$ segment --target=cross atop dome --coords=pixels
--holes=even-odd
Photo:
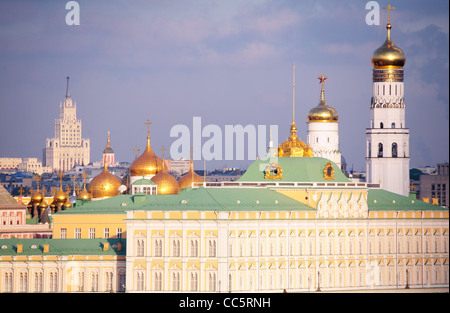
[[[397,9],[394,7],[392,7],[389,3],[388,6],[382,9],[387,9],[388,11],[388,24],[390,24],[390,10]]]

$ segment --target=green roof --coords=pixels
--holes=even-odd
[[[23,239],[13,238],[11,239],[0,239],[0,256],[21,255],[126,255],[126,239]],[[23,252],[17,253],[17,244],[23,244]],[[44,253],[43,248],[44,244],[49,244],[49,252]],[[122,241],[122,247],[121,251],[117,251],[117,243]],[[104,243],[108,242],[109,246],[107,250],[103,250]]]
[[[265,179],[265,170],[269,164],[269,161],[264,159],[257,160],[251,164],[244,174],[238,181],[242,182],[246,181],[265,182],[276,182],[280,181],[285,182],[351,182],[342,172],[336,164],[328,159],[316,157],[279,157],[274,159],[279,165],[283,171],[283,178],[273,180],[269,179]],[[324,178],[324,174],[323,172],[328,162],[330,162],[334,170],[334,180],[328,180]]]
[[[422,210],[446,210],[439,206],[430,204],[422,201],[418,199],[412,199],[408,197],[394,193],[381,189],[369,189],[368,192],[367,204],[370,211],[397,210],[401,211]]]
[[[155,185],[157,184],[152,181],[148,179],[143,178],[141,179],[140,179],[132,183],[131,185]]]
[[[272,190],[264,188],[210,188],[198,187],[200,188],[189,189],[176,195],[119,195],[108,199],[86,202],[81,205],[78,202],[73,208],[56,213],[53,215],[62,214],[123,214],[129,210],[178,210],[187,211],[196,210],[200,211],[237,210],[312,210],[314,209],[287,196]]]

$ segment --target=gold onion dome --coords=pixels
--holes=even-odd
[[[130,176],[138,176],[142,177],[149,176],[153,176],[160,172],[162,168],[162,161],[153,151],[150,144],[150,138],[148,135],[147,140],[147,146],[145,151],[138,158],[134,160],[130,167]]]
[[[39,204],[39,208],[43,210],[47,209],[48,205],[46,201],[44,200]]]
[[[112,197],[117,196],[120,192],[118,189],[121,185],[120,181],[115,175],[111,174],[107,168],[106,163],[103,170],[103,171],[92,179],[89,185],[89,191],[92,197],[93,198],[97,198]]]
[[[55,193],[54,197],[54,201],[58,204],[64,204],[68,198],[68,196],[63,190],[61,186],[60,189]]]
[[[310,110],[307,116],[308,122],[338,122],[338,115],[336,110],[328,105],[326,101],[325,102],[324,88],[323,86],[327,77],[322,74],[319,78],[321,84],[322,84],[320,100],[319,104],[315,107]]]
[[[193,168],[193,162],[191,157],[190,171],[181,177],[178,183],[180,188],[183,188],[192,187],[192,183],[199,183],[204,181],[202,177],[195,172]]]
[[[157,183],[157,193],[160,194],[166,195],[167,194],[178,194],[180,188],[178,183],[175,177],[174,177],[164,170],[163,170],[158,173],[158,174],[151,178],[151,182],[152,180],[156,185]]]
[[[31,195],[30,202],[34,204],[38,204],[41,203],[41,202],[44,198],[43,194],[39,191],[39,189],[37,190]]]
[[[168,173],[164,165],[164,156],[163,154],[162,167],[161,171],[151,178],[151,182],[152,180],[156,185],[157,183],[157,193],[163,195],[178,194],[178,193],[180,189],[179,185],[177,181],[173,176]],[[164,148],[165,147],[163,147],[162,149],[164,154]]]
[[[387,36],[386,40],[382,46],[375,50],[372,57],[372,64],[375,69],[393,69],[402,68],[405,64],[406,58],[403,50],[396,46],[394,44],[391,39],[390,32],[392,27],[389,22],[386,27],[387,29]]]
[[[91,200],[91,196],[89,192],[87,191],[85,186],[84,186],[83,190],[79,192],[77,199],[86,200]]]
[[[72,204],[68,199],[64,204],[63,206],[65,211],[66,210],[72,208]]]

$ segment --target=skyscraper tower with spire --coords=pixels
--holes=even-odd
[[[404,53],[399,47],[395,46],[391,38],[390,9],[396,9],[388,5],[388,10],[387,37],[383,45],[375,51],[372,58],[373,72],[373,94],[370,107],[370,127],[366,129],[366,158],[367,182],[381,184],[381,188],[399,194],[407,196],[409,183],[409,165],[410,161],[409,150],[409,130],[406,126],[405,117],[404,86],[404,67],[406,58]]]
[[[81,120],[77,119],[76,110],[76,102],[73,102],[70,95],[69,82],[69,77],[67,77],[67,82],[66,93],[64,101],[60,102],[60,118],[55,120],[55,134],[54,138],[47,138],[44,150],[44,162],[45,166],[51,166],[54,171],[67,171],[71,169],[76,165],[87,165],[90,161],[90,139],[82,139],[82,125]]]

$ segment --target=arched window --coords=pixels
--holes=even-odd
[[[383,144],[381,143],[379,143],[378,147],[379,145],[378,153],[378,157],[383,157]]]
[[[384,127],[384,125],[382,121],[380,124],[380,128],[383,129]]]
[[[395,143],[392,143],[392,157],[395,158],[396,158],[398,154],[397,143],[393,142]]]
[[[395,127],[395,123],[394,122],[391,124],[391,128],[393,128],[394,129]]]

